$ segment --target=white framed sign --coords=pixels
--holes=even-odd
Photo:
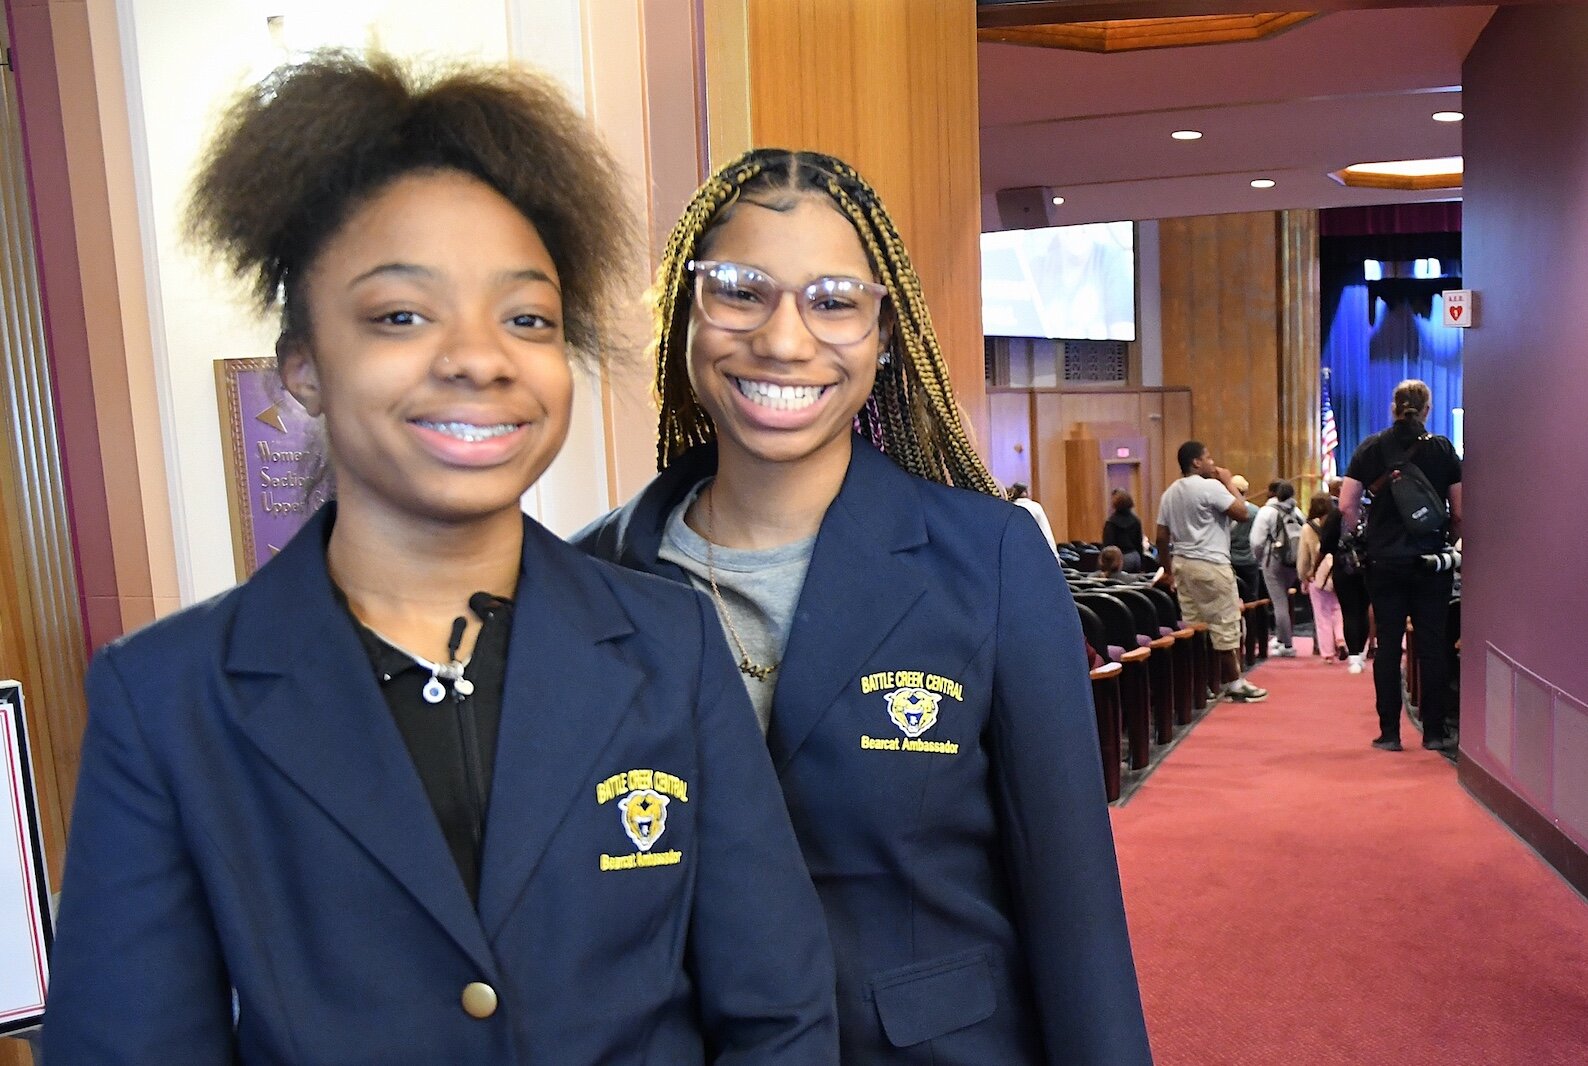
[[[1467,328],[1472,326],[1475,308],[1471,290],[1445,290],[1441,293],[1443,307],[1442,322],[1445,327]]]
[[[22,688],[16,681],[0,681],[0,1037],[35,1027],[42,1020],[48,982],[48,956],[53,938],[48,879],[27,741]]]

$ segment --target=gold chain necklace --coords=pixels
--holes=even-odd
[[[717,609],[741,657],[738,667],[742,673],[764,683],[779,668],[779,661],[768,665],[758,664],[750,658],[743,642],[738,633],[718,587],[714,565],[713,539],[714,519],[713,496],[714,483],[705,490],[706,504],[706,558],[710,585]]]

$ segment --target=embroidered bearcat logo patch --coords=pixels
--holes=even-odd
[[[665,831],[669,798],[651,789],[642,789],[628,794],[618,801],[624,831],[633,844],[642,852],[649,852]]]
[[[918,738],[938,721],[938,706],[942,696],[917,686],[893,689],[885,694],[889,717],[906,736],[912,739]]]

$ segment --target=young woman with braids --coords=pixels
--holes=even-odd
[[[828,1064],[837,1058],[831,949],[773,771],[709,604],[693,592],[587,558],[521,515],[519,499],[558,453],[569,425],[573,358],[597,359],[603,314],[632,248],[617,167],[555,87],[521,71],[467,68],[424,79],[391,65],[330,52],[276,73],[233,106],[199,173],[192,227],[270,311],[284,294],[278,355],[285,387],[324,423],[337,497],[245,585],[103,649],[89,674],[90,705],[43,1040],[50,1064],[724,1064]]]
[[[1036,524],[1006,502],[963,432],[919,283],[894,226],[873,189],[850,167],[830,156],[766,149],[749,152],[714,175],[694,196],[669,239],[657,283],[656,385],[661,399],[659,477],[635,499],[575,538],[595,554],[692,584],[711,596],[760,718],[812,876],[824,903],[836,955],[843,1062],[856,1065],[933,1062],[939,1066],[1132,1065],[1150,1062],[1104,797],[1077,611]]]

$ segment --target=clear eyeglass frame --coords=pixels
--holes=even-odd
[[[733,332],[754,332],[770,320],[785,293],[793,295],[802,321],[816,340],[835,345],[854,344],[871,335],[878,325],[883,304],[890,294],[884,285],[850,277],[822,276],[802,285],[786,284],[756,268],[726,261],[690,260],[685,267],[693,275],[694,303],[709,324]],[[753,303],[740,302],[730,307],[724,304],[725,295],[709,288],[713,283],[752,293],[760,299]],[[842,306],[824,311],[820,304],[837,298],[850,304],[848,311]]]

